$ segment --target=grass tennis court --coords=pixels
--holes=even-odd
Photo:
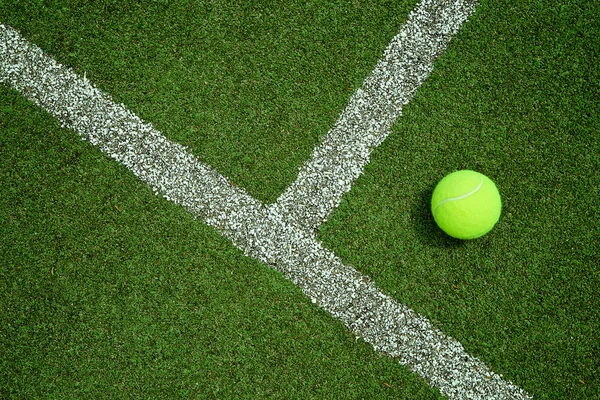
[[[365,172],[318,235],[321,240],[347,263],[371,277],[385,292],[422,314],[491,367],[538,399],[600,398],[598,329],[600,324],[598,229],[600,182],[599,110],[600,8],[587,1],[485,1],[463,27],[396,124],[390,137],[374,152]],[[393,360],[374,352],[277,273],[236,250],[229,241],[179,207],[157,196],[133,175],[3,84],[0,88],[0,262],[4,267],[0,340],[0,398],[442,398],[437,391]],[[163,2],[4,1],[0,1],[0,23],[12,26],[30,41],[88,79],[173,140],[190,147],[198,157],[263,202],[270,203],[295,179],[297,170],[332,125],[406,19],[415,2]],[[451,240],[435,227],[427,207],[431,191],[441,176],[461,168],[477,169],[494,179],[505,201],[501,221],[488,236],[470,243]]]

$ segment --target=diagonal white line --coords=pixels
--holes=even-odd
[[[122,105],[115,104],[109,97],[23,39],[15,30],[0,24],[0,83],[7,83],[81,136],[124,165],[158,193],[181,205],[219,231],[247,254],[274,268],[296,284],[312,299],[356,334],[372,344],[376,350],[398,358],[400,362],[426,379],[443,394],[452,399],[529,399],[527,393],[491,370],[481,361],[467,353],[459,342],[433,327],[428,320],[381,292],[368,278],[342,263],[340,259],[315,240],[309,232],[287,223],[282,215],[267,208],[241,190],[229,184],[226,179],[194,157],[185,147],[167,140],[149,124],[144,122]]]
[[[353,183],[360,175],[368,162],[371,151],[382,143],[388,135],[393,124],[401,114],[402,107],[407,104],[432,70],[434,62],[476,7],[477,0],[423,0],[409,15],[406,23],[388,46],[383,56],[361,88],[354,93],[335,125],[323,139],[321,144],[315,148],[310,158],[300,169],[297,179],[278,199],[276,203],[271,206],[294,223],[310,231],[316,230],[339,204],[343,195],[350,190]]]

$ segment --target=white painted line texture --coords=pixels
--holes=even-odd
[[[255,210],[263,208],[261,203],[229,183],[226,179],[208,166],[200,162],[184,146],[169,141],[149,124],[144,122],[121,104],[115,104],[108,95],[94,88],[85,78],[81,78],[46,55],[38,47],[29,44],[13,29],[0,25],[0,82],[6,82],[60,121],[62,126],[71,129],[129,169],[137,176],[153,188],[154,192],[187,208],[194,210],[194,214],[221,230],[227,228],[221,223],[232,220],[227,216],[236,210]],[[240,228],[235,226],[230,229]]]
[[[0,24],[0,82],[11,86],[60,121],[62,125],[73,130],[107,154],[123,164],[158,193],[180,205],[218,230],[246,254],[257,259],[279,271],[303,290],[306,295],[379,351],[399,359],[401,363],[424,378],[444,395],[451,399],[530,399],[527,393],[491,370],[481,361],[467,353],[459,342],[433,327],[428,320],[381,292],[370,279],[343,263],[338,257],[315,240],[311,233],[286,222],[286,218],[228,183],[227,179],[195,158],[186,147],[169,141],[159,132],[121,105],[113,103],[109,96],[94,88],[89,82],[58,63],[21,37],[15,30]]]
[[[311,157],[300,169],[297,179],[278,199],[272,207],[287,217],[290,221],[311,231],[315,231],[339,204],[343,195],[350,190],[353,183],[362,173],[372,150],[381,144],[388,135],[394,122],[401,114],[403,106],[407,104],[433,69],[433,64],[462,25],[473,12],[477,4],[477,0],[423,0],[409,15],[406,23],[393,39],[371,74],[353,95],[336,123],[313,152]]]

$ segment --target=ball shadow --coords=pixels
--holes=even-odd
[[[426,245],[442,248],[456,248],[464,245],[464,241],[449,236],[438,227],[431,213],[431,196],[435,185],[430,188],[423,191],[418,195],[417,200],[412,209],[411,214],[411,221],[413,221],[415,231],[420,241]]]

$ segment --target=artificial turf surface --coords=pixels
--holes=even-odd
[[[79,139],[13,91],[0,86],[0,165],[1,181],[0,214],[2,241],[0,256],[4,272],[0,285],[2,313],[0,319],[0,399],[49,399],[242,398],[440,398],[421,378],[409,373],[394,360],[378,355],[322,310],[315,307],[293,284],[258,262],[244,256],[213,229],[196,220],[182,208],[156,196],[123,167]]]
[[[484,2],[455,39],[381,147],[373,152],[372,162],[320,233],[320,239],[346,262],[372,277],[383,290],[427,317],[498,372],[540,399],[600,399],[598,330],[600,326],[598,229],[600,186],[599,106],[600,66],[599,7],[590,1],[508,1]],[[157,197],[133,176],[5,86],[0,86],[0,260],[5,272],[0,284],[3,311],[0,321],[0,397],[17,398],[438,398],[440,394],[390,359],[378,355],[306,299],[281,276],[240,253],[216,233],[178,207]],[[330,127],[403,22],[415,2],[151,2],[5,1],[0,1],[0,22],[18,29],[26,38],[83,75],[172,139],[188,146],[201,158],[259,199],[270,203],[295,179],[296,170]],[[429,217],[428,202],[431,191],[444,174],[463,168],[477,169],[494,179],[503,197],[503,217],[490,235],[476,241],[460,242],[445,237]]]

